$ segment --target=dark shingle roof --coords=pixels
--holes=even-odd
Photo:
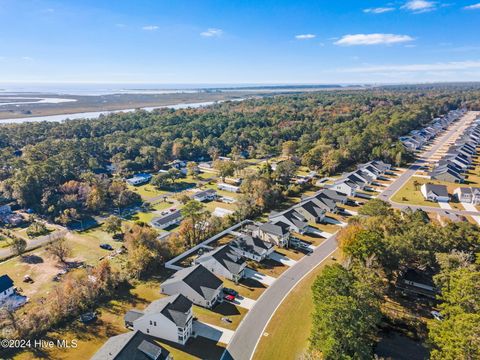
[[[124,321],[130,323],[131,323],[144,315],[144,313],[140,311],[134,310],[129,310],[124,316]]]
[[[164,348],[152,337],[137,330],[111,337],[105,343],[93,356],[90,360],[152,360],[151,354],[154,354],[153,360],[166,360],[170,354],[168,350]]]
[[[167,284],[179,282],[183,282],[190,287],[205,299],[205,300],[210,301],[214,299],[216,292],[223,284],[222,280],[216,276],[202,265],[198,265],[192,266],[178,271],[170,278],[162,284]]]
[[[175,295],[164,298],[154,301],[145,309],[144,313],[162,313],[166,317],[173,322],[179,327],[185,327],[186,323],[188,322],[190,310],[192,307],[192,302],[184,296],[180,294]]]
[[[6,274],[1,276],[0,277],[0,292],[2,292],[12,287],[14,284],[13,280],[7,275]]]
[[[313,201],[307,201],[305,202],[300,204],[299,206],[303,207],[302,208],[313,216],[316,217],[320,217],[324,215],[325,211],[326,210],[322,209],[316,205]]]
[[[278,236],[283,236],[289,233],[289,226],[281,221],[274,224],[270,223],[265,223],[260,226],[260,229],[265,232],[268,233]]]
[[[438,196],[444,197],[448,197],[448,191],[446,186],[444,185],[429,184],[425,184],[426,193],[431,192]]]
[[[201,256],[199,259],[204,258],[211,256],[224,267],[229,270],[233,274],[237,274],[241,272],[245,266],[245,260],[240,256],[232,249],[230,245],[225,245],[216,249]]]
[[[178,220],[182,218],[181,212],[178,210],[175,211],[163,217],[160,217],[152,220],[153,223],[159,225],[163,225],[168,223],[174,220]]]
[[[263,254],[274,246],[272,243],[266,242],[256,237],[253,237],[249,235],[242,234],[241,236],[237,237],[231,242],[231,246],[238,248],[253,254],[261,256]]]

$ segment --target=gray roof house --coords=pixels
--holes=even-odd
[[[161,346],[154,337],[143,333],[140,331],[132,331],[130,332],[111,337],[105,343],[93,356],[90,360],[173,360],[173,358],[168,350]]]
[[[450,182],[459,183],[463,182],[465,177],[457,172],[453,169],[445,166],[434,169],[429,175],[431,179],[433,179],[437,180]]]
[[[326,213],[326,209],[319,206],[317,203],[321,203],[325,207],[324,203],[320,201],[315,202],[311,200],[302,201],[302,202],[294,207],[295,211],[303,215],[307,221],[315,223],[320,223],[324,218]]]
[[[476,205],[480,204],[480,188],[476,187],[460,187],[454,190],[454,194],[460,202],[462,202],[471,204]]]
[[[175,272],[171,277],[161,284],[160,289],[163,294],[172,295],[181,294],[195,304],[207,308],[212,308],[217,302],[222,300],[223,281],[202,265],[195,265]]]
[[[245,272],[246,262],[231,245],[227,244],[219,247],[202,255],[195,259],[195,264],[201,264],[214,274],[231,280],[237,282],[245,276]]]
[[[280,221],[274,224],[272,223],[265,223],[259,226],[257,230],[253,232],[253,235],[258,237],[263,240],[271,243],[276,245],[280,247],[284,247],[288,245],[290,237],[290,226],[287,224]]]
[[[437,185],[429,183],[421,185],[421,192],[425,199],[430,201],[437,202],[448,202],[449,200],[449,196],[447,188],[445,185]]]
[[[180,294],[170,296],[153,301],[144,311],[132,310],[126,313],[124,318],[126,326],[158,338],[184,345],[192,334],[192,321],[193,317],[192,312],[192,302],[184,296]]]
[[[183,217],[179,209],[175,211],[162,217],[155,218],[152,220],[152,224],[156,227],[162,229],[164,229],[176,224],[180,223]]]
[[[207,201],[211,201],[216,199],[217,195],[217,191],[213,189],[209,189],[201,191],[195,193],[192,197],[195,200],[202,202]]]
[[[306,232],[308,228],[308,222],[306,218],[301,214],[294,209],[291,208],[287,210],[280,213],[275,213],[270,215],[269,218],[270,222],[275,224],[280,222],[280,223],[288,225],[290,230],[302,234]]]
[[[237,252],[241,256],[259,262],[267,258],[274,250],[274,244],[270,242],[265,241],[255,236],[251,236],[246,234],[242,234],[238,236],[232,241],[229,244],[233,250]]]

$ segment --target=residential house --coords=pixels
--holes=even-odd
[[[158,338],[184,345],[192,334],[192,321],[193,317],[192,312],[192,302],[181,294],[177,294],[156,300],[149,304],[143,311],[131,310],[124,316],[126,326]]]
[[[195,260],[195,264],[200,264],[209,270],[214,274],[231,280],[237,282],[245,276],[245,272],[246,262],[230,244],[227,244],[219,247],[213,250],[203,254],[196,259]]]
[[[258,230],[254,231],[253,235],[258,237],[263,240],[269,242],[278,246],[283,247],[288,246],[290,237],[290,229],[289,231],[290,226],[280,221],[274,224],[272,223],[265,223],[259,226]]]
[[[217,191],[213,189],[209,189],[201,191],[195,193],[192,197],[195,200],[202,202],[215,200],[217,197]]]
[[[469,203],[475,205],[479,205],[480,203],[480,188],[476,187],[459,187],[454,190],[454,194],[460,202]]]
[[[306,200],[301,202],[300,204],[295,206],[294,209],[304,217],[307,221],[315,223],[320,223],[324,218],[326,214],[326,210],[318,206],[314,201],[310,200]]]
[[[432,277],[428,271],[424,271],[417,269],[406,269],[400,277],[399,281],[397,282],[397,286],[401,289],[411,293],[427,296],[433,298],[435,298],[437,291],[434,284]]]
[[[364,185],[363,183],[361,184],[356,183],[351,181],[347,179],[342,179],[335,181],[332,185],[330,189],[344,194],[348,196],[355,196],[358,190],[359,190],[363,189]]]
[[[218,183],[217,186],[218,189],[221,190],[230,192],[237,193],[240,191],[240,187],[238,186],[233,185],[225,183]]]
[[[267,258],[270,254],[274,252],[275,248],[273,243],[265,241],[255,236],[245,234],[241,234],[234,239],[229,244],[234,251],[241,256],[245,258],[259,262]]]
[[[446,185],[439,185],[428,183],[427,184],[423,184],[421,187],[421,192],[425,199],[429,201],[438,202],[448,202],[449,200],[449,196]]]
[[[160,229],[164,229],[174,225],[176,225],[180,223],[183,217],[180,211],[181,210],[176,210],[162,217],[155,218],[152,220],[152,224],[156,227]]]
[[[287,224],[290,230],[301,234],[305,233],[308,229],[308,222],[306,218],[300,213],[294,209],[291,208],[287,210],[279,213],[274,213],[269,216],[269,221],[274,224],[278,223]]]
[[[171,277],[161,284],[160,288],[162,294],[172,295],[181,294],[195,304],[207,308],[211,308],[218,302],[222,302],[222,295],[223,283],[221,279],[216,276],[210,271],[202,265],[195,265],[175,272]]]
[[[172,356],[168,350],[161,346],[155,338],[140,331],[131,331],[126,333],[110,337],[105,343],[93,356],[90,360],[173,360]]]
[[[5,274],[1,276],[0,277],[0,302],[2,302],[15,293],[15,289],[13,280],[7,275]]]
[[[447,167],[449,166],[445,166],[443,167],[439,167],[435,169],[429,175],[431,179],[449,182],[459,183],[463,182],[465,178],[464,175],[460,174],[451,168]]]
[[[147,183],[152,179],[152,175],[151,174],[141,173],[140,174],[136,174],[136,175],[126,180],[126,181],[129,185],[136,186],[142,185]]]

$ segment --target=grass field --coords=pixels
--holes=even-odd
[[[294,288],[277,310],[267,327],[264,335],[261,339],[254,355],[253,359],[258,360],[283,359],[297,359],[308,346],[308,338],[310,334],[311,326],[311,314],[313,310],[313,305],[311,287],[316,277],[325,265],[333,263],[333,260],[328,259],[315,269]],[[332,255],[338,257],[337,252]]]
[[[402,188],[397,191],[391,199],[393,201],[399,203],[404,203],[408,204],[435,207],[440,207],[437,203],[425,200],[420,190],[420,185],[427,183],[439,184],[452,185],[449,183],[447,183],[428,179],[415,177],[411,177],[405,184]],[[418,183],[417,188],[414,183],[414,182]]]

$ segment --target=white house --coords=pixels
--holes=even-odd
[[[207,201],[211,201],[216,199],[217,198],[217,194],[216,190],[212,189],[206,189],[208,190],[199,191],[195,193],[192,197],[195,200],[202,202]]]
[[[193,320],[192,307],[193,303],[184,296],[179,294],[171,296],[154,301],[146,308],[142,311],[130,310],[124,317],[126,326],[158,338],[184,345],[192,334],[192,318]]]
[[[13,280],[7,275],[6,274],[1,276],[0,277],[0,302],[2,302],[5,300],[14,293],[15,289]]]
[[[238,186],[233,185],[225,183],[218,183],[217,186],[218,189],[220,190],[237,193],[240,191],[240,187]]]
[[[454,190],[454,194],[460,202],[470,203],[474,205],[476,205],[480,204],[480,188],[476,187],[462,187],[464,188],[459,187]]]
[[[222,297],[223,283],[221,279],[216,276],[202,265],[196,265],[178,271],[171,276],[171,277],[161,284],[160,289],[162,294],[172,295],[181,294],[191,301],[195,304],[207,308],[212,308],[217,302],[221,302],[223,298]]]
[[[137,186],[148,183],[152,178],[152,176],[151,174],[147,174],[141,173],[143,174],[138,174],[133,177],[126,180],[126,181],[129,185],[136,186]]]
[[[438,202],[448,202],[449,200],[449,196],[447,188],[445,185],[437,185],[429,183],[421,185],[421,192],[425,199],[429,201]]]

